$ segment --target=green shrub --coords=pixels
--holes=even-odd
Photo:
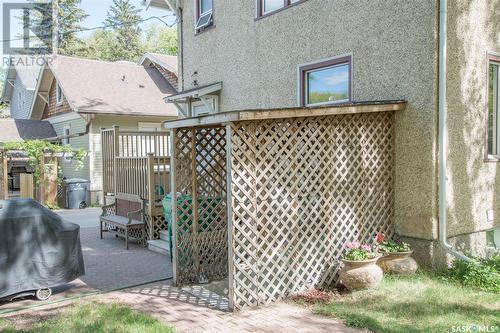
[[[482,290],[491,292],[500,293],[500,254],[496,254],[487,259],[476,259],[476,262],[468,262],[461,260],[456,260],[450,270],[450,275],[452,279],[466,286],[475,287]]]

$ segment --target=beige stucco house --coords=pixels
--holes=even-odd
[[[397,235],[412,244],[421,263],[436,265],[444,262],[444,251],[439,244],[439,196],[440,182],[439,167],[439,85],[440,53],[445,60],[447,71],[440,81],[446,79],[447,125],[448,144],[446,150],[446,209],[448,221],[446,232],[450,243],[458,249],[484,255],[487,248],[487,233],[500,228],[500,133],[499,108],[500,2],[493,0],[468,1],[462,0],[450,1],[445,8],[440,8],[440,0],[411,1],[261,0],[244,1],[214,0],[175,1],[171,0],[149,0],[146,5],[166,8],[181,16],[178,27],[181,44],[179,62],[179,94],[169,98],[170,102],[186,109],[186,116],[197,116],[204,113],[240,110],[286,108],[366,101],[402,100],[408,101],[406,109],[395,114],[395,195],[394,216]],[[439,32],[446,28],[447,47],[440,46]]]
[[[68,178],[79,178],[91,180],[91,194],[92,202],[103,202],[102,180],[101,129],[119,125],[121,131],[160,131],[162,121],[175,118],[179,115],[176,107],[164,103],[164,98],[176,93],[175,80],[177,73],[176,62],[169,58],[171,64],[166,69],[167,64],[153,59],[150,55],[137,64],[126,62],[108,62],[62,56],[55,56],[47,60],[38,80],[34,98],[29,115],[29,119],[46,120],[50,122],[62,143],[69,145],[76,149],[83,148],[89,152],[82,168],[70,158],[62,160],[62,176]]]

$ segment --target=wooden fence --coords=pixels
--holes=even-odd
[[[170,149],[169,134],[165,132],[142,132],[122,131],[115,125],[112,129],[101,129],[101,140],[103,171],[103,190],[105,195],[112,195],[116,193],[125,193],[138,195],[147,202],[147,221],[148,235],[150,239],[158,239],[160,231],[167,228],[161,205],[161,201],[165,195],[170,192]]]
[[[117,184],[116,178],[120,176],[117,173],[120,168],[115,168],[115,157],[121,161],[116,160],[116,163],[121,163],[121,166],[134,166],[143,167],[148,162],[139,160],[140,158],[145,159],[150,155],[161,158],[156,163],[162,162],[161,157],[166,157],[170,156],[170,151],[169,134],[166,132],[143,132],[121,131],[117,125],[109,129],[101,129],[101,140],[103,172],[103,190],[105,194],[113,194],[117,192],[119,186],[136,190],[140,187],[142,192],[124,192],[142,195],[147,195],[143,185],[148,183],[144,178],[131,178],[133,172],[128,171],[126,181],[131,182],[137,179],[137,184]],[[145,176],[145,174],[138,171],[137,176]],[[125,159],[130,157],[131,161]]]

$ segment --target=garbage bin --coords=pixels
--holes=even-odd
[[[90,205],[90,181],[83,179],[67,179],[63,181],[63,192],[65,195],[65,208],[70,209],[84,209]]]
[[[214,197],[200,197],[198,199],[200,215],[199,216],[201,227],[197,232],[201,233],[209,230],[213,221],[217,219],[218,215],[217,207],[222,200],[222,198]],[[184,204],[177,212],[178,227],[183,229],[184,232],[187,232],[192,223],[191,218],[192,210],[188,207],[192,205],[192,196],[188,195],[182,195],[178,194],[177,199],[178,205]],[[168,226],[169,243],[170,247],[171,261],[172,259],[172,248],[173,244],[172,239],[172,198],[171,194],[167,194],[162,201],[164,216]],[[186,226],[185,221],[189,221]]]

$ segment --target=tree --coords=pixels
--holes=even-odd
[[[81,54],[82,57],[93,59],[108,61],[113,61],[120,60],[121,54],[121,49],[117,42],[116,34],[114,31],[106,30],[95,31],[86,41],[87,47],[85,54]]]
[[[123,60],[136,61],[143,54],[143,50],[141,46],[141,31],[139,25],[141,18],[139,14],[140,10],[130,3],[130,0],[113,0],[113,3],[108,11],[106,20],[104,22],[114,34],[115,43],[113,43],[115,49],[113,53],[116,57],[115,59],[108,59],[111,60]]]
[[[144,48],[146,52],[163,53],[161,54],[178,55],[177,31],[175,28],[169,27],[155,23],[156,24],[152,24],[146,29],[144,39]]]
[[[31,29],[37,32],[37,36],[42,36],[43,41],[52,40],[52,27],[57,24],[57,50],[52,50],[59,54],[70,55],[78,55],[85,47],[83,40],[77,37],[78,31],[82,29],[81,22],[89,15],[79,7],[81,0],[51,0],[47,2],[52,6],[46,6],[47,1],[32,0],[37,10],[33,11],[34,15],[32,16]],[[57,18],[51,18],[52,12],[57,13]]]
[[[58,53],[66,55],[78,55],[85,46],[85,44],[82,39],[78,38],[76,32],[82,29],[81,23],[88,15],[85,11],[78,7],[82,0],[57,0],[55,10],[58,15]]]

